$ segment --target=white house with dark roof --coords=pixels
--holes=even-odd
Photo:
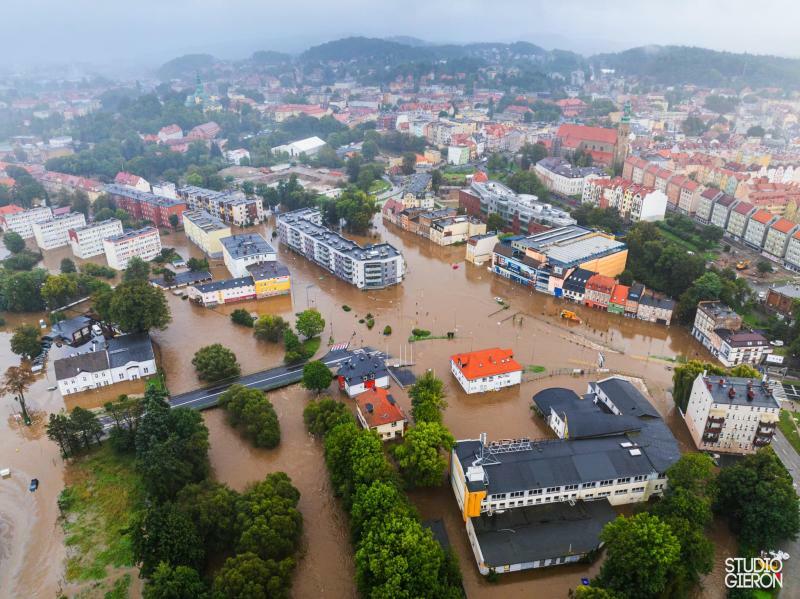
[[[363,352],[358,352],[340,365],[337,374],[339,389],[346,392],[350,399],[374,387],[383,388],[389,387],[389,373],[383,358]]]
[[[82,353],[74,353],[53,362],[59,391],[63,396],[126,381],[136,380],[154,375],[157,371],[152,343],[148,333],[138,333],[119,336],[109,340],[103,345],[90,348]]]

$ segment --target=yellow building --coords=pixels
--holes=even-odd
[[[222,253],[221,239],[232,236],[230,227],[217,218],[202,210],[192,210],[182,212],[184,230],[187,237],[209,256],[213,258],[222,258]]]
[[[272,296],[289,294],[291,290],[291,279],[289,269],[279,262],[272,261],[270,262],[264,262],[247,266],[247,270],[254,281],[256,298],[260,298]]]
[[[610,235],[576,226],[568,226],[535,235],[515,243],[518,249],[523,249],[528,257],[542,264],[549,264],[557,275],[576,267],[583,268],[605,276],[615,278],[625,270],[628,252],[627,246]]]

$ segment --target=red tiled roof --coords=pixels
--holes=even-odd
[[[611,293],[616,283],[612,277],[598,274],[594,274],[586,281],[586,290],[595,290],[607,293]]]
[[[768,223],[773,217],[772,213],[762,209],[759,209],[749,218],[763,224]]]
[[[746,214],[755,207],[753,205],[747,202],[741,202],[732,210],[740,214]]]
[[[775,229],[783,233],[789,233],[797,224],[784,218],[781,218],[771,225],[771,228]]]
[[[11,214],[19,213],[25,210],[19,206],[12,204],[0,207],[0,216],[3,216]]]
[[[621,284],[617,284],[614,289],[611,295],[610,302],[617,304],[624,304],[627,300],[628,294],[631,287]]]
[[[488,181],[488,177],[486,173],[482,171],[476,171],[474,175],[473,176],[473,182],[486,182]]]
[[[616,144],[617,140],[617,134],[616,130],[589,126],[570,124],[562,124],[557,131],[557,137],[561,138],[562,142],[565,147],[577,147],[580,142],[597,142],[611,144]]]
[[[359,394],[354,398],[361,414],[370,428],[405,420],[405,415],[387,390],[382,388],[373,388]]]
[[[522,370],[522,366],[513,359],[513,353],[511,349],[492,348],[468,353],[454,354],[451,359],[467,379],[472,380],[500,374],[505,374]]]

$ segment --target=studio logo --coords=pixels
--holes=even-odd
[[[728,589],[783,589],[782,578],[783,561],[778,557],[767,555],[763,557],[753,558],[732,557],[725,560],[725,584]]]

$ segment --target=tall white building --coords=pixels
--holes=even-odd
[[[734,378],[708,374],[704,371],[694,381],[684,417],[697,449],[742,454],[755,452],[760,448],[771,443],[779,419],[780,407],[768,382],[764,379]]]
[[[103,240],[104,251],[109,266],[117,270],[124,270],[127,266],[130,259],[135,256],[147,261],[154,259],[161,251],[162,247],[158,230],[154,227],[147,227],[132,231]]]
[[[120,220],[113,218],[73,229],[69,231],[69,241],[74,255],[78,258],[84,259],[103,254],[104,250],[103,241],[108,238],[123,234],[123,227]]]
[[[246,266],[267,262],[276,262],[277,254],[271,245],[260,234],[241,234],[222,238],[220,242],[222,246],[222,252],[224,263],[233,277],[245,277],[250,275]]]
[[[70,243],[69,233],[71,229],[79,228],[85,226],[86,222],[84,214],[72,212],[49,220],[35,223],[32,226],[33,234],[39,248],[43,250],[48,250],[64,246]]]
[[[564,159],[559,157],[548,157],[537,162],[535,166],[535,172],[548,190],[566,196],[580,196],[583,192],[585,181],[596,178],[605,176],[605,172],[601,169],[596,167],[580,167],[574,166]]]
[[[401,253],[393,246],[387,243],[373,244],[362,246],[322,226],[322,218],[319,210],[306,208],[278,215],[277,224],[280,242],[347,282],[361,289],[378,289],[401,283],[405,274],[405,262]]]
[[[53,219],[52,210],[47,206],[28,209],[24,211],[7,214],[2,218],[3,231],[14,231],[24,238],[29,238],[34,237],[33,224],[48,221]]]

